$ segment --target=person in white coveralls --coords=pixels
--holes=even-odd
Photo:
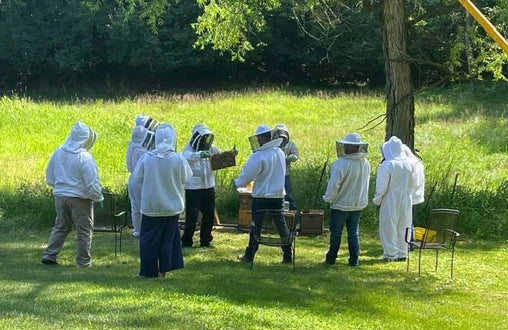
[[[373,203],[379,206],[379,232],[380,238],[383,248],[383,260],[387,262],[390,261],[402,261],[406,260],[408,251],[405,239],[405,232],[407,227],[411,227],[412,219],[412,197],[416,189],[416,183],[414,167],[412,162],[406,154],[404,150],[404,145],[398,137],[392,136],[388,141],[383,144],[381,149],[384,160],[380,165],[377,173],[375,194],[373,199]]]

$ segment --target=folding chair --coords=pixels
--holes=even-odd
[[[256,211],[258,217],[261,217],[261,221],[258,222],[262,224],[261,229],[254,230],[254,240],[256,244],[256,249],[260,245],[282,248],[284,246],[289,245],[292,253],[292,261],[293,273],[295,270],[296,230],[299,219],[298,213],[293,211],[289,211],[269,209],[262,209]],[[280,220],[281,212],[284,217],[287,226],[289,230],[289,236],[286,238],[281,238],[280,234],[283,225]],[[254,258],[252,258],[251,265],[251,269],[253,268]]]
[[[459,216],[459,211],[452,209],[432,209],[429,214],[426,225],[425,227],[415,227],[415,234],[413,239],[411,239],[411,232],[412,228],[406,228],[406,241],[408,245],[407,271],[409,271],[409,250],[412,246],[419,251],[418,271],[420,277],[421,271],[421,260],[422,250],[429,249],[435,250],[435,269],[437,272],[438,264],[438,258],[439,250],[451,250],[451,278],[453,278],[453,272],[454,250],[457,239],[460,235],[455,229],[456,223]]]
[[[115,198],[113,194],[108,192],[103,192],[104,199],[102,203],[103,207],[102,208],[95,206],[94,209],[94,225],[93,230],[96,232],[109,232],[115,234],[115,258],[117,255],[117,246],[119,241],[119,250],[120,254],[122,245],[121,245],[123,230],[127,225],[127,213],[124,211],[115,214]]]

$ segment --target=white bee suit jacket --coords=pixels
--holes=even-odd
[[[95,202],[99,202],[103,200],[102,190],[101,190],[97,167],[94,158],[88,151],[93,145],[95,140],[96,134],[83,123],[77,122],[73,127],[69,136],[63,145],[56,150],[52,155],[46,169],[46,181],[53,189],[54,196],[71,197],[76,197],[91,200]]]
[[[137,126],[133,129],[131,141],[129,144],[126,154],[126,165],[129,173],[133,173],[135,167],[141,156],[147,152],[147,148],[143,147],[143,143],[149,130],[141,126]]]
[[[141,213],[153,217],[178,215],[184,211],[184,184],[189,180],[192,175],[192,171],[186,159],[180,154],[175,151],[176,141],[176,134],[172,126],[163,123],[157,130],[155,137],[156,149],[144,155],[139,161],[133,173],[135,185],[141,187]]]
[[[211,168],[210,158],[200,158],[200,151],[194,151],[189,143],[184,147],[184,156],[187,160],[193,172],[193,175],[190,180],[186,183],[185,188],[190,190],[201,189],[206,189],[215,187],[216,184],[215,175]],[[220,153],[220,149],[214,146],[213,146],[208,150],[211,155]]]
[[[340,157],[331,165],[330,176],[325,194],[322,199],[330,204],[330,208],[345,211],[360,211],[368,205],[368,196],[370,172],[370,165],[365,154],[353,154]]]
[[[260,147],[250,156],[235,183],[237,187],[245,187],[249,182],[254,181],[252,193],[252,197],[267,198],[283,198],[285,193],[284,188],[286,166],[284,153],[279,146],[282,140],[281,138],[267,142]]]
[[[412,195],[412,204],[415,205],[421,204],[425,201],[424,197],[425,187],[425,183],[424,166],[421,160],[417,156],[413,154],[410,148],[405,145],[404,144],[403,149],[406,154],[411,162],[413,166],[413,170],[415,182],[415,189]]]

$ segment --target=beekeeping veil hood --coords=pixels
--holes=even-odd
[[[366,156],[368,152],[368,143],[361,140],[360,134],[356,133],[348,133],[344,138],[336,141],[336,149],[338,157],[342,157],[350,155],[359,155]]]
[[[189,143],[194,151],[210,150],[214,139],[214,135],[211,131],[206,125],[202,124],[198,124],[193,127],[192,131],[192,135]]]
[[[86,150],[86,151],[90,150],[93,146],[95,142],[98,134],[82,122],[78,121],[73,126],[70,134],[62,147],[65,151],[69,152],[76,153]]]
[[[289,131],[288,131],[287,127],[283,124],[277,124],[274,130],[273,138],[282,138],[281,147],[285,147],[289,141],[290,139]]]
[[[406,154],[403,150],[403,144],[401,140],[397,137],[396,136],[392,136],[391,138],[382,145],[382,152],[385,159],[385,160],[404,159],[406,158]]]
[[[252,151],[254,151],[266,143],[272,140],[273,134],[274,133],[270,128],[269,126],[262,124],[264,125],[260,125],[256,128],[255,135],[248,137],[249,141]],[[279,146],[282,139],[279,138],[280,142],[279,141]]]
[[[150,131],[155,132],[159,124],[156,120],[149,116],[145,115],[138,115],[135,120],[136,127],[137,126],[142,126],[149,130]]]
[[[163,156],[170,153],[176,151],[176,133],[174,129],[170,124],[164,123],[159,126],[155,134],[155,149],[153,152],[160,158],[165,157]]]

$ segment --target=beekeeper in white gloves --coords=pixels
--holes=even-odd
[[[70,134],[65,143],[52,154],[46,169],[46,181],[53,189],[56,214],[55,224],[49,237],[47,246],[42,255],[42,263],[48,265],[57,265],[57,258],[66,238],[74,225],[76,229],[76,264],[81,267],[90,267],[92,258],[90,254],[93,229],[93,203],[102,201],[103,197],[99,180],[97,167],[94,159],[89,152],[96,140],[97,134],[82,122],[77,122],[73,126]]]

